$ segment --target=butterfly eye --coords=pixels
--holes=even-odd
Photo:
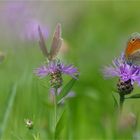
[[[130,42],[132,43],[137,39],[134,38],[132,38]]]

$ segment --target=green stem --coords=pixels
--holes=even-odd
[[[57,121],[57,97],[56,99],[57,93],[57,89],[55,89],[54,100],[54,140],[55,138],[55,133]]]
[[[12,90],[10,94],[10,96],[7,103],[7,107],[5,112],[3,118],[0,130],[0,139],[3,139],[3,136],[7,126],[9,120],[10,114],[11,113],[14,102],[16,95],[17,91],[16,93],[17,85],[15,84],[12,88]]]
[[[124,95],[120,95],[120,114],[122,111],[125,98]]]

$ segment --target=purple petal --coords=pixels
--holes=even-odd
[[[49,73],[48,68],[45,67],[47,66],[42,66],[40,67],[35,70],[34,71],[35,74],[41,78],[42,78],[48,75]]]
[[[47,39],[49,34],[48,28],[44,26],[38,21],[34,19],[29,19],[31,20],[28,20],[24,26],[22,31],[21,34],[21,38],[24,40],[39,40],[38,26],[42,27],[41,28],[42,33],[44,38]]]
[[[105,67],[103,71],[104,76],[107,78],[112,77],[119,76],[119,71],[118,73],[117,69],[113,68],[112,66],[108,67]]]
[[[124,81],[131,80],[131,84],[135,84],[133,83],[136,82],[140,85],[140,68],[139,66],[129,65],[126,61],[124,57],[124,55],[121,55],[119,58],[114,60],[113,62],[113,66],[105,67],[103,72],[106,78],[107,77],[120,77],[118,78]]]
[[[62,73],[64,73],[68,75],[72,76],[72,77],[77,79],[76,76],[77,75],[79,74],[77,68],[73,67],[73,65],[70,65],[66,66],[63,64],[61,64],[61,69]]]

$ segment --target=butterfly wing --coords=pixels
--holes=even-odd
[[[136,65],[140,65],[140,50],[137,50],[137,51],[133,53],[133,54],[128,57],[128,62],[132,63]]]
[[[140,34],[138,33],[133,33],[128,41],[127,46],[125,50],[125,57],[128,63],[133,64],[140,64]]]
[[[55,58],[59,51],[62,44],[61,31],[61,25],[59,24],[57,24],[54,34],[51,47],[50,52],[50,57],[49,55],[50,58],[48,59],[53,60]]]
[[[45,44],[44,38],[42,32],[40,28],[40,26],[38,26],[39,38],[40,38],[39,42],[40,50],[41,48],[43,55],[48,58],[49,58],[49,54]]]

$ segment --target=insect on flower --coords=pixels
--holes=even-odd
[[[48,50],[45,44],[44,38],[40,27],[38,27],[39,35],[40,39],[39,44],[41,49],[44,56],[47,57],[48,60],[51,61],[55,59],[59,51],[62,44],[61,31],[61,25],[59,24],[57,24],[54,34],[52,41],[51,47],[50,49],[50,53]]]
[[[140,67],[138,66],[133,65],[129,65],[125,60],[125,57],[123,53],[119,58],[117,58],[113,61],[113,65],[108,66],[110,67],[105,67],[104,71],[103,72],[106,78],[107,77],[118,77],[119,79],[117,86],[118,87],[118,91],[124,94],[130,94],[133,89],[133,85],[135,82],[139,84],[137,85],[140,85]]]
[[[125,50],[125,58],[128,64],[133,64],[140,65],[140,34],[136,32],[134,33],[133,33],[128,41],[127,46]]]
[[[57,89],[61,87],[63,82],[63,80],[62,75],[65,74],[70,76],[75,79],[79,79],[77,78],[79,74],[79,73],[77,69],[72,65],[65,65],[58,59],[56,59],[56,57],[58,53],[62,43],[61,32],[61,25],[59,24],[57,24],[54,34],[50,51],[49,53],[46,47],[42,32],[41,31],[40,27],[38,27],[39,34],[40,40],[39,42],[41,50],[44,55],[48,60],[49,62],[44,64],[44,65],[34,70],[34,72],[37,76],[41,78],[45,77],[49,75],[50,77],[50,83],[51,87]]]

